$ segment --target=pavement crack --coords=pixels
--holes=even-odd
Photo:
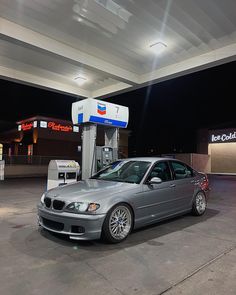
[[[161,292],[156,294],[157,295],[161,295],[166,293],[177,286],[181,284],[185,281],[193,276],[202,270],[215,262],[224,256],[228,254],[232,251],[236,249],[236,245],[233,247],[231,247],[223,252],[219,254],[218,255],[207,262],[203,264],[199,267],[186,276],[182,279],[173,284],[172,285]]]

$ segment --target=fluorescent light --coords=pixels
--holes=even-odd
[[[40,121],[40,127],[43,128],[47,128],[47,122],[45,121]]]
[[[80,85],[83,85],[87,80],[88,79],[82,76],[79,76],[73,79]]]
[[[162,42],[158,41],[158,42],[153,43],[149,46],[154,52],[158,54],[159,53],[163,52],[167,47],[167,44],[166,44]]]
[[[87,79],[85,77],[79,76],[74,79],[75,80],[82,80],[86,81]]]
[[[77,126],[73,126],[73,132],[79,132],[79,127]]]
[[[166,48],[167,46],[165,43],[161,42],[156,42],[150,45],[150,49],[151,47],[160,48]]]

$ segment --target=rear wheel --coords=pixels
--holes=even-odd
[[[107,242],[112,243],[118,243],[126,239],[130,232],[131,232],[133,223],[133,216],[131,208],[126,204],[122,203],[121,204],[115,205],[108,213],[106,217],[103,225],[102,234],[102,238],[106,240]]]
[[[193,215],[199,216],[204,214],[206,210],[207,204],[206,198],[204,193],[202,192],[198,192],[196,196],[195,197],[192,208],[192,211]]]

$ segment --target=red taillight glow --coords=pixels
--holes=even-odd
[[[205,190],[209,188],[209,182],[207,177],[206,175],[202,181],[201,181],[200,185],[203,190]]]

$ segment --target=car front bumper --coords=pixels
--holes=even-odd
[[[58,233],[68,235],[71,239],[80,240],[90,240],[99,239],[101,236],[102,227],[106,214],[95,215],[89,214],[77,214],[65,212],[58,212],[47,209],[40,204],[38,207],[38,224],[47,230]]]

